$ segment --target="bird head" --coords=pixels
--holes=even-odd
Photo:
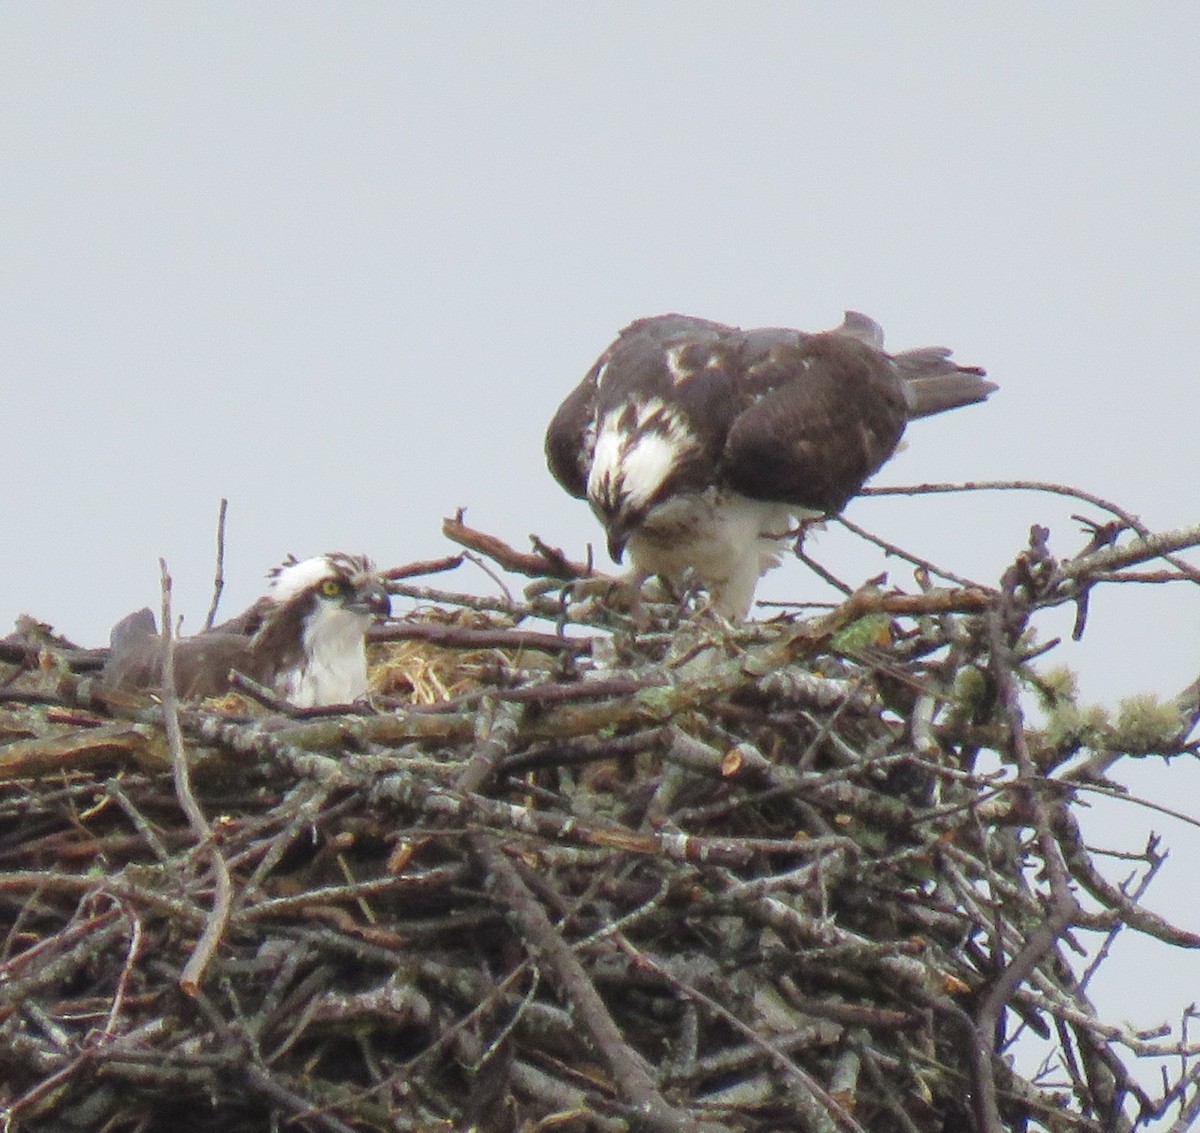
[[[374,618],[390,613],[390,599],[371,563],[363,556],[330,554],[302,561],[291,559],[272,572],[261,626],[250,649],[265,672],[270,670],[275,690],[299,707],[348,703],[367,693],[366,632]]]
[[[609,554],[615,562],[621,562],[627,542],[663,498],[677,485],[701,447],[683,417],[660,399],[654,397],[642,402],[631,401],[604,415],[598,423],[587,485],[588,502],[606,529]]]
[[[309,617],[323,611],[327,617],[341,613],[367,622],[390,613],[390,598],[370,561],[363,556],[331,553],[300,561],[292,557],[271,572],[267,600],[277,606],[294,603],[300,598],[311,605]]]

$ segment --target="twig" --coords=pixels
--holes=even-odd
[[[673,975],[618,934],[617,941],[634,959],[637,964],[655,973],[671,986],[721,1019],[755,1045],[777,1066],[800,1086],[802,1091],[797,1098],[804,1129],[819,1130],[832,1127],[834,1123],[852,1133],[866,1133],[863,1127],[843,1105],[795,1062],[731,1011],[694,985]]]
[[[131,978],[141,954],[143,937],[143,928],[141,919],[133,909],[123,907],[122,911],[130,924],[130,940],[127,954],[113,994],[110,1008],[102,1032],[104,1037],[110,1039],[115,1035],[117,1022],[121,1015],[126,999]]]
[[[299,1120],[307,1123],[312,1122],[319,1128],[327,1130],[331,1133],[355,1133],[354,1127],[327,1113],[322,1112],[317,1106],[280,1082],[263,1067],[250,1063],[242,1067],[242,1073],[247,1084],[262,1095],[280,1103]]]
[[[203,626],[204,631],[211,630],[215,622],[220,599],[224,588],[224,581],[225,529],[228,501],[224,496],[220,501],[216,537],[216,561],[213,596]]]
[[[631,1050],[576,955],[557,932],[541,905],[535,900],[517,872],[490,835],[478,832],[469,834],[474,851],[487,869],[486,887],[540,963],[542,971],[572,1005],[580,1023],[605,1059],[617,1088],[627,1095],[641,1115],[646,1128],[672,1133],[700,1133],[701,1125],[690,1115],[668,1104],[657,1088],[644,1062]]]
[[[1113,502],[1092,493],[1064,484],[1034,480],[998,480],[994,481],[969,481],[957,483],[924,483],[916,485],[885,487],[868,487],[861,490],[860,496],[916,495],[987,491],[1028,491],[1059,495],[1083,501],[1099,508],[1118,518],[1120,522],[1144,539],[1150,535],[1149,529],[1134,515]],[[1162,556],[1193,581],[1200,581],[1200,569],[1175,558],[1168,552]]]
[[[1058,568],[1061,576],[1068,579],[1079,579],[1148,561],[1160,557],[1169,559],[1173,552],[1200,546],[1200,525],[1157,533],[1149,533],[1119,545],[1109,546],[1061,563]],[[1200,572],[1196,572],[1195,580],[1200,581]]]
[[[592,642],[590,638],[578,637],[574,638],[526,630],[500,628],[484,629],[417,621],[406,621],[377,628],[370,631],[369,640],[374,643],[391,641],[418,640],[441,646],[471,650],[494,649],[531,649],[546,652],[585,655],[591,651]]]
[[[1189,932],[1172,925],[1163,917],[1141,906],[1119,888],[1106,880],[1087,854],[1076,818],[1066,807],[1057,807],[1051,818],[1052,828],[1070,874],[1084,889],[1109,909],[1119,912],[1121,919],[1133,929],[1181,948],[1200,948],[1200,934]]]
[[[500,573],[493,569],[491,565],[478,555],[470,552],[464,552],[464,559],[470,562],[485,574],[497,587],[510,607],[514,606],[516,602],[508,585]]]
[[[804,551],[802,542],[798,537],[794,549],[795,557],[832,587],[848,597],[853,591],[853,587],[839,579],[830,571]],[[766,603],[757,603],[761,606]]]
[[[198,844],[205,847],[215,878],[214,902],[203,931],[180,976],[179,984],[184,993],[194,998],[199,990],[200,982],[220,943],[229,916],[232,899],[232,883],[224,859],[217,846],[211,829],[192,791],[186,753],[179,718],[177,694],[175,690],[174,649],[176,635],[171,613],[171,580],[165,560],[160,559],[162,590],[163,686],[161,704],[165,732],[169,748],[176,796]]]
[[[1166,1133],[1187,1133],[1195,1128],[1195,1124],[1200,1115],[1200,1065],[1195,1065],[1179,1082],[1175,1091],[1181,1102],[1179,1114]],[[1189,1086],[1194,1090],[1191,1100],[1184,1102],[1186,1091]]]
[[[1145,873],[1138,879],[1132,893],[1128,892],[1128,881],[1120,886],[1120,892],[1132,906],[1136,907],[1167,859],[1167,854],[1157,852],[1157,836],[1151,836],[1143,853],[1143,858],[1147,866]],[[1106,935],[1103,942],[1080,975],[1078,982],[1081,990],[1085,990],[1098,969],[1106,960],[1120,932],[1125,926],[1124,920],[1119,920]]]
[[[451,540],[491,558],[507,571],[537,578],[551,577],[571,580],[590,577],[593,573],[589,565],[570,561],[561,551],[549,549],[539,540],[535,542],[536,553],[520,552],[498,538],[469,527],[463,521],[464,510],[460,509],[453,518],[448,517],[443,520],[443,534]]]
[[[290,717],[295,717],[296,707],[285,698],[278,695],[273,690],[235,669],[229,671],[229,688],[245,695],[273,712]]]
[[[983,589],[978,583],[947,569],[938,566],[928,559],[915,555],[899,546],[874,534],[848,519],[842,513],[832,517],[842,527],[884,551],[889,556],[898,557],[923,570],[952,582],[961,588],[979,590]]]
[[[390,582],[411,578],[446,572],[456,569],[463,561],[464,556],[460,553],[431,560],[421,560],[387,569],[381,573],[381,577]]]
[[[56,648],[52,651],[55,658],[61,661],[63,665],[76,672],[87,672],[99,670],[103,666],[108,653],[107,649]],[[30,666],[36,661],[38,648],[22,641],[7,639],[0,639],[0,662]]]
[[[1004,1127],[997,1108],[992,1057],[992,1039],[998,1024],[1001,1011],[1031,972],[1048,956],[1066,929],[1082,912],[1071,888],[1069,872],[1051,828],[1051,820],[1038,787],[1037,774],[1027,748],[1022,711],[1015,677],[1013,656],[1006,634],[1015,632],[1019,612],[1011,589],[1006,591],[1008,609],[1002,614],[999,609],[990,611],[987,620],[991,658],[990,672],[998,690],[1009,731],[1009,752],[1017,764],[1018,782],[1025,782],[1033,812],[1042,865],[1047,874],[1050,888],[1048,916],[1027,935],[1023,946],[998,975],[977,1010],[975,1020],[975,1077],[977,1116],[981,1128],[990,1133],[1003,1133]]]
[[[409,585],[402,582],[389,582],[387,588],[389,593],[419,601],[459,607],[480,611],[501,613],[517,621],[530,616],[555,616],[560,608],[556,602],[526,603],[514,604],[510,601],[490,595],[477,595],[444,590],[439,588]]]

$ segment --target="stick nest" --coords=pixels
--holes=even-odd
[[[0,678],[0,1106],[11,1127],[38,1130],[469,1130],[954,1131],[1135,1129],[1195,1100],[1195,1047],[1164,1032],[1150,1038],[1101,1020],[1087,999],[1087,963],[1121,928],[1191,949],[1200,939],[1145,910],[1135,889],[1106,881],[1074,818],[1078,801],[1120,757],[1188,752],[1198,707],[1186,696],[1116,724],[1079,710],[1067,679],[1039,668],[1029,620],[1040,608],[1085,599],[1099,579],[1199,541],[1116,530],[1060,563],[1039,531],[996,586],[934,586],[924,572],[911,592],[861,588],[830,612],[733,628],[685,607],[644,605],[632,616],[560,579],[588,573],[537,543],[533,556],[487,546],[499,565],[547,577],[523,601],[448,594],[396,582],[393,589],[425,601],[373,643],[372,704],[343,712],[279,714],[241,698],[180,706],[101,699],[91,678],[101,655],[75,649],[29,621],[3,644]],[[1136,1057],[1171,1054],[1178,1075],[1151,1098],[1130,1072]],[[1134,858],[1145,882],[1164,857],[1153,842]],[[1023,708],[1036,694],[1045,719],[1032,728]],[[174,720],[187,766],[171,759]]]

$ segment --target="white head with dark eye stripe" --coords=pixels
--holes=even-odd
[[[371,616],[386,614],[390,607],[390,602],[371,561],[364,556],[336,552],[304,560],[288,559],[269,573],[268,598],[281,605],[308,591],[329,602],[340,604],[356,612]]]
[[[334,553],[303,561],[289,560],[273,571],[267,597],[268,605],[251,649],[258,657],[273,652],[277,655],[275,690],[298,707],[350,702],[364,695],[367,689],[365,643],[365,633],[374,619],[389,614],[390,600],[370,561],[362,556]]]

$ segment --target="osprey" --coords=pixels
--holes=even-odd
[[[930,347],[893,355],[884,352],[882,328],[865,315],[847,311],[842,326],[819,334],[779,328],[745,330],[694,317],[672,314],[638,320],[623,330],[557,410],[546,434],[546,456],[552,474],[571,495],[587,500],[606,530],[609,553],[617,563],[628,548],[636,584],[656,574],[677,589],[699,585],[708,590],[715,610],[733,619],[747,616],[759,577],[776,564],[794,520],[838,513],[896,450],[909,420],[984,400],[996,388],[978,368],[957,366],[946,348]]]
[[[375,618],[390,613],[390,598],[366,557],[335,553],[300,561],[290,558],[270,573],[268,592],[244,613],[212,631],[179,640],[175,646],[175,686],[181,698],[197,698],[220,695],[230,687],[230,671],[236,669],[299,707],[350,703],[367,692],[365,633]],[[162,688],[162,643],[152,613],[144,608],[122,620],[113,630],[109,657],[101,677],[106,687],[126,691]]]

